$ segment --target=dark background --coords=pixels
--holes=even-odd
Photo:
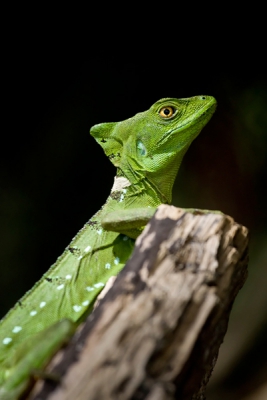
[[[218,108],[212,119],[192,145],[185,157],[174,189],[173,204],[177,206],[221,210],[249,228],[251,234],[249,276],[234,305],[229,328],[210,386],[208,399],[255,399],[256,393],[263,390],[267,375],[266,346],[267,320],[267,193],[267,86],[265,52],[254,46],[250,35],[226,42],[219,38],[205,48],[206,42],[189,50],[185,40],[175,48],[175,38],[168,38],[153,52],[148,45],[143,53],[137,48],[132,52],[123,52],[123,43],[115,42],[106,52],[102,47],[96,54],[91,47],[92,37],[80,47],[70,37],[54,40],[40,39],[36,42],[33,31],[28,37],[18,35],[2,60],[2,116],[0,186],[0,309],[2,316],[36,282],[61,253],[80,228],[104,203],[112,186],[115,169],[89,133],[89,128],[96,123],[120,121],[148,108],[161,97],[188,97],[202,94],[213,95],[218,100]]]

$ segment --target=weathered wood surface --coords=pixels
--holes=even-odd
[[[206,385],[216,361],[219,348],[226,331],[230,311],[235,297],[246,279],[248,256],[248,232],[246,228],[235,223],[233,219],[222,214],[212,213],[191,213],[175,207],[162,205],[136,242],[136,247],[131,258],[110,289],[94,311],[76,334],[68,347],[60,352],[53,360],[51,370],[63,377],[60,386],[50,382],[37,384],[31,399],[67,400],[132,399],[160,400],[171,399],[204,399]]]

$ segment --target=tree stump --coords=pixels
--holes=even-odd
[[[247,275],[248,251],[248,232],[246,228],[238,224],[230,217],[219,213],[195,211],[191,212],[171,206],[161,205],[152,219],[138,239],[132,256],[111,287],[84,324],[80,327],[67,347],[59,352],[50,365],[51,373],[61,376],[60,385],[50,381],[38,382],[30,399],[68,400],[131,399],[162,400],[171,399],[205,399],[205,389],[216,361],[220,345],[226,332],[229,316],[233,302],[238,292],[243,285]]]

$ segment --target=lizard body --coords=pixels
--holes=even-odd
[[[170,98],[159,100],[150,109],[122,122],[98,124],[92,127],[90,133],[103,148],[105,153],[117,169],[114,185],[104,206],[85,224],[62,254],[30,291],[26,293],[0,322],[0,399],[17,399],[27,385],[31,369],[40,368],[55,350],[50,349],[51,339],[46,339],[55,326],[55,338],[57,334],[59,321],[67,319],[71,321],[62,335],[62,338],[70,335],[76,325],[88,315],[98,294],[103,288],[110,277],[118,274],[130,256],[136,239],[159,205],[163,203],[170,204],[173,184],[183,157],[191,143],[211,117],[216,107],[216,100],[210,96],[198,96],[186,99],[174,99]],[[39,342],[44,350],[44,357],[39,356],[41,350],[35,350]],[[31,361],[31,354],[36,361]],[[28,354],[30,361],[26,361]]]

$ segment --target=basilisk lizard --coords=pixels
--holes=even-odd
[[[157,101],[150,109],[122,122],[98,124],[92,127],[90,133],[102,147],[105,153],[117,169],[115,181],[105,205],[93,216],[77,234],[63,253],[34,287],[21,298],[0,323],[0,398],[7,400],[18,398],[28,385],[32,370],[42,368],[79,323],[92,309],[94,301],[110,277],[116,275],[122,269],[132,252],[135,240],[161,203],[171,204],[172,189],[182,158],[193,140],[210,119],[216,107],[216,100],[210,96],[197,96],[192,98],[182,99],[168,98]]]

